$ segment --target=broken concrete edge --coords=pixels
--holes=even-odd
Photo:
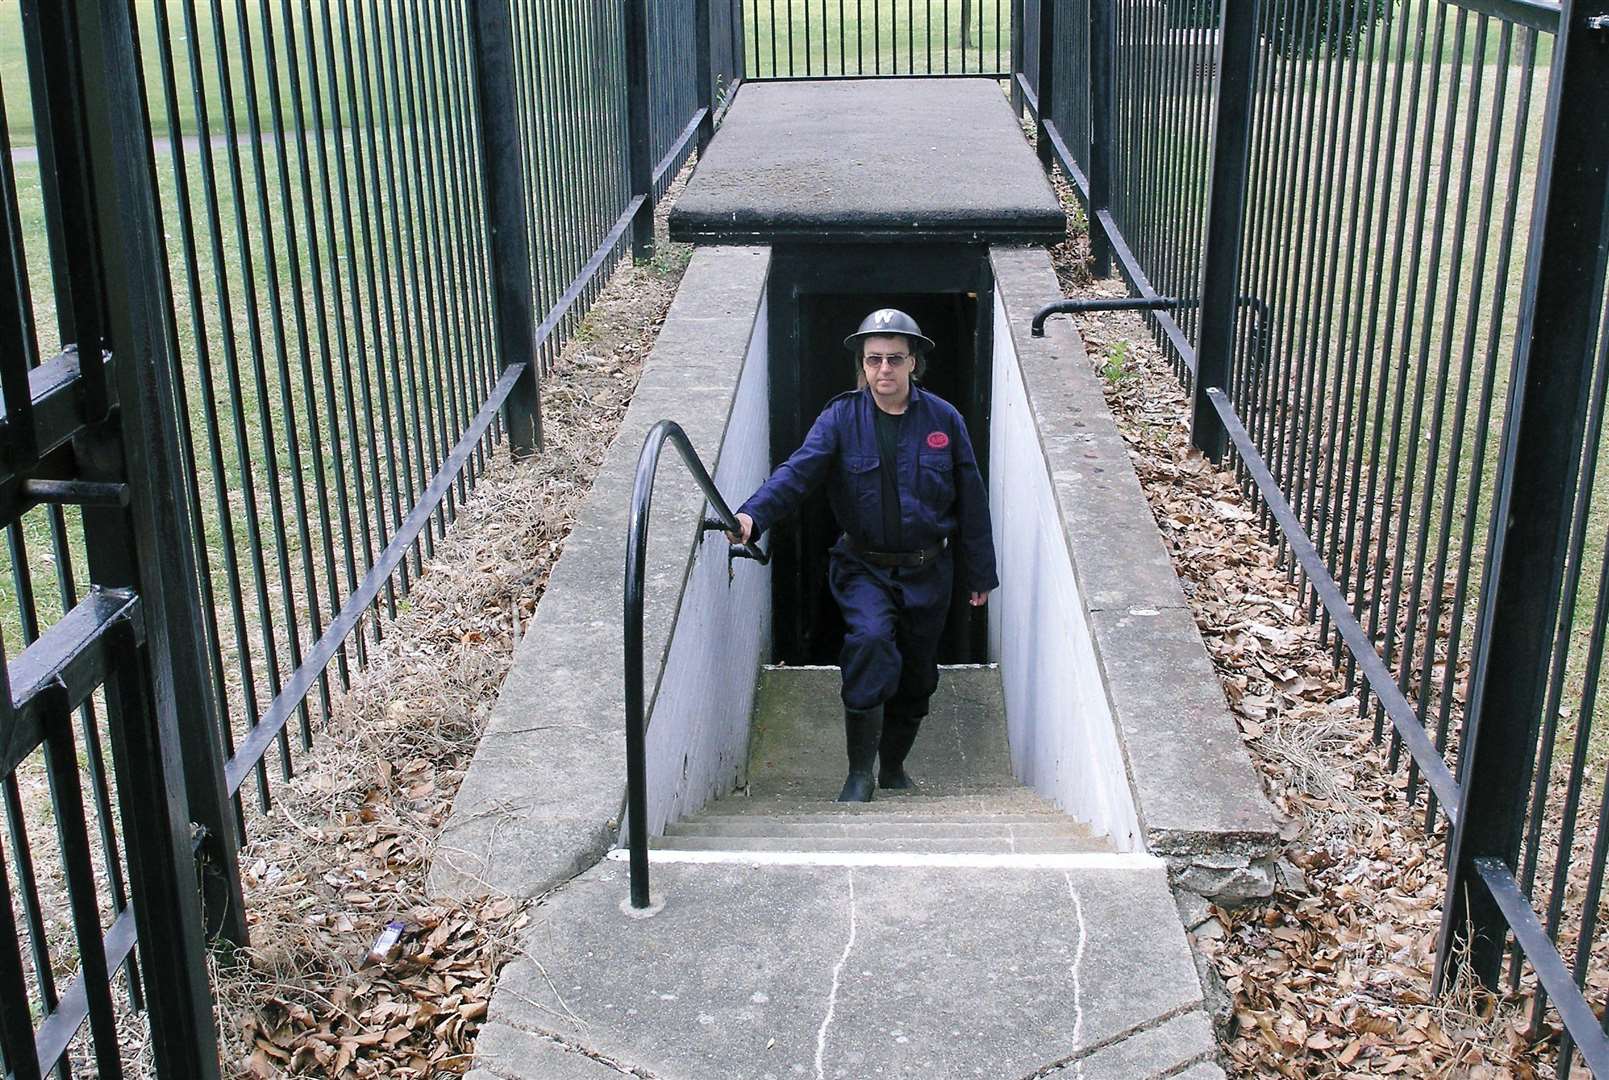
[[[1049,321],[1044,338],[1031,337],[1031,319],[1042,306],[1063,297],[1048,253],[1038,248],[993,246],[991,264],[1058,507],[1081,601],[1084,605],[1147,849],[1166,859],[1174,885],[1230,904],[1271,895],[1275,885],[1273,861],[1280,845],[1275,818],[1232,716],[1121,436],[1076,331],[1065,317]]]
[[[694,252],[623,419],[551,573],[546,590],[516,651],[474,756],[437,842],[428,879],[430,894],[454,899],[485,895],[539,896],[597,862],[615,844],[625,798],[624,719],[623,566],[637,458],[648,430],[663,417],[678,421],[712,473],[716,471],[757,315],[764,300],[771,252],[765,248],[710,247]],[[702,533],[704,497],[680,461],[658,470],[645,574],[644,651],[645,698],[650,715]]]
[[[526,1032],[496,1021],[488,1021],[478,1032],[475,1049],[475,1068],[466,1074],[465,1080],[518,1080],[538,1076],[545,1080],[617,1080],[622,1076],[644,1076],[642,1071],[601,1057],[553,1034]]]

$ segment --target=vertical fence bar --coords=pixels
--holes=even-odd
[[[1113,144],[1113,84],[1112,80],[1115,45],[1113,0],[1089,0],[1089,88],[1088,108],[1090,139],[1089,159],[1086,163],[1088,188],[1088,228],[1094,276],[1107,279],[1112,273],[1110,240],[1097,218],[1098,212],[1109,209]]]
[[[649,65],[646,0],[625,0],[624,28],[626,49],[627,97],[630,191],[632,197],[642,196],[643,200],[633,219],[633,258],[639,262],[652,258],[654,247],[654,201],[652,178],[653,166],[649,96]]]
[[[1226,390],[1233,353],[1237,308],[1236,304],[1245,211],[1258,32],[1257,0],[1221,0],[1216,79],[1217,83],[1208,196],[1208,214],[1202,260],[1197,368],[1192,391],[1192,444],[1217,463],[1227,448],[1227,431],[1207,395],[1208,389]]]
[[[1010,12],[1011,26],[1011,60],[1008,82],[1011,107],[1015,116],[1020,117],[1024,106],[1024,102],[1018,75],[1024,71],[1024,0],[1011,0]],[[946,40],[946,68],[948,64],[948,44]]]
[[[1051,117],[1054,88],[1055,28],[1056,0],[1041,0],[1039,13],[1038,66],[1036,129],[1036,149],[1039,160],[1047,171],[1055,164],[1055,154],[1046,127],[1046,121]]]
[[[528,365],[503,406],[511,450],[515,457],[529,456],[542,448],[542,434],[537,362],[533,352],[534,332],[531,271],[527,232],[525,188],[519,123],[513,34],[509,0],[473,0],[473,39],[476,109],[481,130],[480,149],[487,236],[493,277],[492,308],[499,371],[519,362]]]
[[[711,30],[711,0],[695,0],[695,55],[694,76],[698,81],[694,98],[694,108],[703,110],[698,129],[697,142],[698,153],[702,155],[714,133],[714,102],[713,91],[716,72],[714,64]]]
[[[1602,109],[1609,87],[1609,0],[1565,0],[1555,47],[1519,325],[1492,527],[1461,758],[1460,803],[1450,848],[1452,860],[1437,957],[1436,986],[1445,987],[1457,964],[1454,943],[1468,933],[1473,972],[1495,988],[1500,971],[1508,922],[1475,866],[1476,859],[1496,858],[1513,870],[1518,859],[1539,723],[1545,703],[1551,647],[1569,536],[1570,504],[1578,472],[1605,265],[1606,200],[1609,196],[1609,113]]]

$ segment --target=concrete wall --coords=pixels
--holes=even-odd
[[[707,800],[726,794],[744,780],[750,723],[760,664],[770,648],[771,598],[769,570],[749,560],[728,561],[728,543],[717,533],[695,548],[657,690],[651,698],[646,750],[648,778],[650,835],[660,835],[666,825],[702,807]],[[762,302],[712,476],[733,509],[766,478],[769,463],[768,338],[767,308]],[[679,457],[668,457],[661,462],[661,474],[682,467]]]
[[[1011,530],[1036,534],[1035,548],[1018,536],[1000,538],[1011,545],[997,638],[1008,688],[1025,677],[1041,684],[1008,700],[1008,709],[1030,701],[1029,723],[1052,721],[1049,731],[1028,734],[1020,717],[1011,720],[1023,735],[1023,776],[1054,797],[1110,805],[1112,785],[1127,782],[1144,849],[1167,858],[1176,885],[1228,902],[1271,892],[1271,854],[1279,843],[1272,813],[1235,724],[1145,497],[1081,340],[1066,316],[1052,318],[1043,337],[1032,338],[1029,325],[1038,308],[1063,296],[1047,251],[997,246],[990,253],[996,293],[997,380],[993,430],[1013,459],[994,463],[996,495],[1010,511]],[[1097,722],[1088,674],[1092,654],[1108,719]],[[1043,642],[1068,631],[1082,638],[1072,651],[1044,649]],[[1092,740],[1084,747],[1066,741],[1068,730],[1083,726]],[[1104,731],[1110,731],[1120,753],[1115,762]],[[1053,693],[1057,712],[1048,711],[1044,700]],[[1059,710],[1088,710],[1070,720]],[[1036,558],[1042,578],[1026,572]]]
[[[768,248],[704,247],[694,252],[613,444],[609,448],[503,685],[432,860],[429,886],[435,895],[538,895],[569,879],[601,858],[617,839],[625,794],[623,644],[622,616],[624,551],[636,462],[647,431],[661,418],[677,419],[708,466],[737,494],[746,461],[768,438],[738,425],[729,432],[741,449],[729,463],[723,444],[745,372],[765,369],[764,358],[748,363],[770,265]],[[647,687],[659,686],[686,593],[709,590],[725,572],[724,538],[698,532],[704,509],[703,493],[668,450],[655,489],[645,580],[644,660]],[[729,670],[714,666],[731,685],[754,684],[754,660],[740,660]],[[766,571],[744,560],[734,567],[743,589],[764,587]],[[678,674],[664,683],[662,710],[681,710]],[[722,721],[698,738],[719,742],[729,738],[730,725]],[[757,655],[764,629],[751,628],[746,650]],[[678,723],[659,733],[667,760]],[[719,783],[718,775],[701,773],[703,786]],[[764,395],[764,386],[744,385],[745,393]]]
[[[1120,852],[1143,848],[1127,774],[1050,477],[1038,427],[1029,404],[1003,300],[996,298],[990,441],[990,499],[1001,585],[989,604],[989,654],[1002,670],[1013,770],[1019,779],[1108,837]]]

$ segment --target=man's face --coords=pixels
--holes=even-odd
[[[897,402],[903,400],[908,394],[915,361],[907,338],[900,335],[871,335],[862,340],[862,364],[867,384],[875,395],[883,400]]]

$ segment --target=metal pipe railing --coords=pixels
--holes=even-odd
[[[626,749],[628,784],[627,822],[629,834],[630,906],[640,909],[649,907],[648,841],[647,830],[643,648],[643,587],[648,529],[654,481],[662,448],[668,441],[674,446],[717,516],[701,522],[701,533],[717,529],[736,532],[740,526],[681,427],[671,420],[662,419],[649,430],[640,453],[633,488],[627,545],[624,584],[624,610]],[[749,558],[766,565],[770,557],[752,541],[729,547],[728,558]]]
[[[1031,337],[1043,337],[1045,321],[1052,315],[1104,311],[1173,311],[1200,307],[1197,300],[1152,295],[1135,297],[1064,299],[1048,303],[1036,312],[1031,323]],[[1242,295],[1236,299],[1236,308],[1249,308],[1253,314],[1251,352],[1256,359],[1254,375],[1266,369],[1270,338],[1268,329],[1271,318],[1268,304],[1258,296]],[[1194,372],[1193,355],[1182,358],[1187,366]]]

